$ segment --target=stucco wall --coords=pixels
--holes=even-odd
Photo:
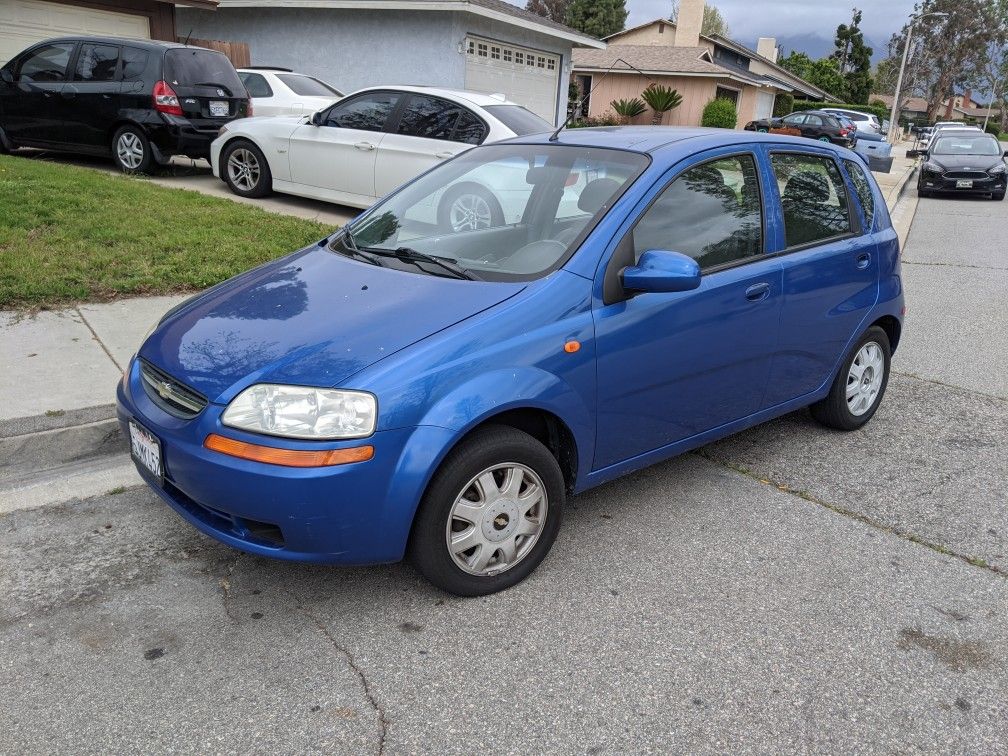
[[[675,25],[665,22],[656,22],[638,29],[634,29],[623,32],[622,34],[607,41],[609,45],[674,45],[675,35]]]
[[[696,126],[700,124],[703,107],[715,97],[716,80],[696,77],[653,77],[659,84],[676,89],[683,98],[682,104],[663,116],[662,125],[683,126]],[[641,92],[650,84],[652,80],[636,74],[630,75],[611,74],[600,82],[591,95],[589,111],[589,116],[598,116],[612,111],[611,104],[612,100],[639,97]],[[633,120],[633,123],[651,124],[652,114],[649,108],[645,113]]]
[[[382,84],[429,85],[460,89],[465,85],[465,56],[459,49],[467,33],[553,52],[562,56],[557,112],[566,114],[567,86],[570,70],[571,44],[521,27],[487,19],[468,13],[424,11],[383,11],[291,8],[235,8],[206,11],[178,7],[176,23],[181,38],[192,31],[192,37],[247,42],[250,48],[252,65],[275,65],[318,76],[344,91]]]

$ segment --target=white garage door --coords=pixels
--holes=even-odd
[[[149,21],[147,17],[133,14],[92,9],[38,0],[0,0],[0,65],[34,43],[53,37],[75,35],[97,35],[142,38],[150,38]]]
[[[774,93],[770,92],[759,91],[757,94],[755,114],[754,120],[766,119],[771,118],[775,99]]]
[[[543,51],[511,45],[478,37],[466,37],[466,65],[465,86],[467,90],[488,94],[504,94],[508,99],[525,107],[552,123],[556,121],[557,96],[560,71],[560,56]]]

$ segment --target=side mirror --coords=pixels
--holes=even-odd
[[[1005,151],[1003,157],[1008,157],[1008,151]]]
[[[698,263],[692,258],[677,252],[657,250],[648,250],[643,253],[636,265],[625,268],[621,274],[623,287],[626,291],[659,293],[678,292],[693,290],[699,287],[701,280],[701,273]]]
[[[913,149],[915,150],[907,150],[906,155],[907,158],[916,158],[921,156],[926,153],[923,152],[925,151]]]
[[[310,118],[310,124],[314,126],[322,126],[322,116],[321,112],[314,112]]]
[[[15,81],[12,73],[9,69],[5,68],[0,70],[0,80],[7,84],[11,84]]]

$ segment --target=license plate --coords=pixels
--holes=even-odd
[[[131,419],[129,425],[131,456],[137,464],[141,466],[153,475],[160,483],[163,479],[163,468],[160,442],[152,433]]]
[[[211,116],[220,117],[225,117],[229,115],[229,110],[228,103],[223,101],[211,101],[209,104],[209,111]]]
[[[956,188],[972,188],[973,184],[973,180],[956,180]]]

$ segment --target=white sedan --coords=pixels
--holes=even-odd
[[[282,68],[255,67],[237,69],[238,75],[252,99],[253,111],[256,116],[276,116],[280,115],[297,116],[307,115],[325,108],[342,98],[343,94],[334,87],[314,77]]]
[[[478,145],[522,135],[552,131],[553,125],[526,109],[499,96],[424,87],[375,87],[353,93],[326,109],[305,117],[244,118],[228,123],[211,146],[211,164],[215,175],[224,180],[237,195],[259,198],[275,191],[364,208],[434,165]],[[471,182],[450,188],[433,211],[438,222],[460,230],[463,226],[484,227],[505,221],[507,185],[494,189],[491,178],[485,182]]]

